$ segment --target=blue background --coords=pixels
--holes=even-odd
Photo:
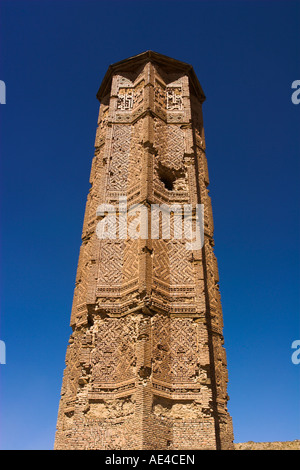
[[[229,373],[229,409],[233,419],[235,442],[290,440],[300,439],[299,365],[293,365],[291,343],[299,337],[299,136],[300,106],[291,103],[292,82],[300,78],[300,3],[292,1],[88,1],[0,1],[0,79],[6,82],[8,103],[0,108],[1,166],[1,310],[0,339],[6,342],[7,365],[0,365],[0,419],[1,449],[52,449],[53,445],[66,348],[70,332],[69,321],[94,142],[98,109],[96,93],[109,64],[150,49],[192,64],[207,97],[203,110],[215,227],[215,252],[218,259],[224,320],[224,331]]]

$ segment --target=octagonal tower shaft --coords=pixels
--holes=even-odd
[[[201,107],[205,97],[192,66],[149,51],[110,66],[97,95],[101,104],[100,108],[90,180],[91,186],[87,200],[71,318],[72,332],[67,350],[55,444],[55,449],[233,449],[232,423],[227,408],[227,368],[223,337],[223,325],[217,262],[213,250],[213,223],[211,203],[207,187],[209,183]],[[204,208],[203,236],[201,245],[188,248],[186,235],[176,236],[174,222],[185,221],[183,211],[178,219],[170,209],[170,237],[152,237],[153,219],[150,212],[153,207],[190,207],[193,226],[197,204]],[[108,213],[118,225],[105,239],[98,235]],[[146,214],[147,237],[131,236],[141,230],[140,213]],[[158,224],[162,234],[165,220],[161,214]],[[138,207],[140,212],[126,210]]]

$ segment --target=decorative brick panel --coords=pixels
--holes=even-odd
[[[71,318],[72,333],[67,350],[61,398],[59,407],[55,449],[233,449],[233,434],[231,419],[227,410],[227,370],[217,261],[213,251],[213,221],[211,203],[207,187],[209,182],[206,158],[202,115],[203,91],[191,66],[152,52],[147,52],[110,66],[98,93],[100,107],[90,179],[91,186],[87,199]],[[96,215],[99,204],[110,204],[110,211],[116,215],[118,222],[125,216],[120,205],[120,196],[130,206],[137,204],[147,211],[154,205],[172,207],[170,236],[151,238],[154,221],[148,214],[146,220],[148,237],[133,237],[119,225],[114,239],[99,239],[96,228],[105,215]],[[204,242],[202,248],[188,249],[186,236],[176,236],[180,221],[173,209],[186,204],[204,206]],[[136,213],[127,213],[127,223],[140,231]],[[167,227],[163,216],[157,225],[161,232]]]

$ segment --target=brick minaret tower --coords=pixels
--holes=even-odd
[[[217,263],[214,253],[212,209],[207,187],[209,183],[206,158],[202,115],[203,91],[191,66],[154,52],[148,51],[110,66],[96,95],[101,103],[90,180],[91,186],[87,200],[71,318],[72,332],[67,350],[55,444],[55,449],[233,449],[233,435],[231,419],[227,410],[227,367],[222,332],[223,326]],[[125,216],[119,198],[129,206],[139,204],[148,209],[154,205],[177,206],[202,204],[204,208],[204,240],[200,248],[187,249],[187,239],[175,237],[173,224],[170,237],[133,237],[119,228],[115,237],[100,238],[97,229],[107,214],[99,214],[98,206],[108,204],[117,219]],[[153,219],[149,216],[146,226],[149,230]],[[136,221],[129,213],[127,223]],[[195,221],[195,211],[191,210],[191,220]],[[176,213],[170,212],[173,223]]]

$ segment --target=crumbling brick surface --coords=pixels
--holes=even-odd
[[[287,441],[279,442],[281,441],[267,442],[256,442],[250,441],[242,443],[235,443],[234,445],[234,449],[237,450],[256,450],[254,451],[261,450],[300,450],[300,440],[295,440],[293,441]]]
[[[214,253],[212,209],[207,187],[209,183],[202,115],[203,91],[192,68],[188,65],[155,53],[148,52],[113,65],[109,68],[98,93],[100,108],[90,180],[91,186],[87,199],[71,318],[72,332],[67,350],[55,443],[55,449],[233,449],[233,429],[227,406],[227,369],[217,263]],[[120,197],[126,197],[128,206],[139,203],[145,210],[154,205],[204,205],[204,243],[202,248],[188,249],[185,237],[175,237],[172,224],[170,237],[136,238],[128,236],[120,224],[116,239],[101,239],[97,234],[97,225],[102,216],[96,215],[99,204],[109,204],[117,215],[121,216]],[[127,223],[135,224],[135,218],[129,212]],[[149,216],[148,231],[153,220]],[[176,218],[172,212],[171,223]]]

